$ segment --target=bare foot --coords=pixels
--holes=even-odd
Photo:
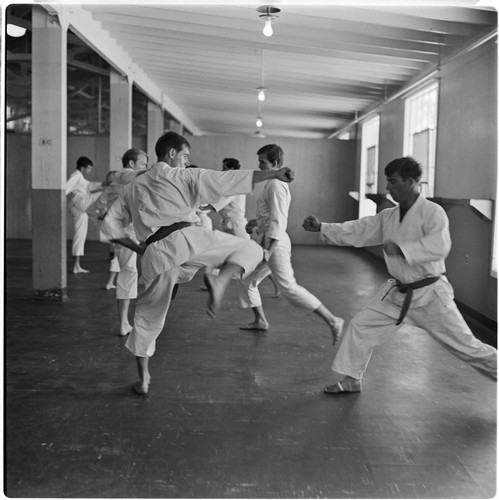
[[[331,331],[333,339],[333,346],[336,345],[341,338],[343,329],[345,322],[342,318],[336,316],[336,320],[330,324]]]
[[[266,322],[260,321],[256,321],[244,326],[238,328],[241,330],[264,331],[267,331],[270,325]]]
[[[148,373],[145,373],[142,380],[139,381],[135,383],[132,387],[135,392],[140,395],[146,395],[148,392],[148,388],[151,381],[150,377]]]
[[[113,284],[106,284],[105,289],[107,290],[116,289],[116,286]]]
[[[277,290],[273,293],[275,294],[271,297],[275,298],[278,298],[281,294],[282,293],[278,290]]]
[[[73,270],[73,274],[88,273],[91,271],[84,269],[81,267],[74,267]]]
[[[207,307],[207,313],[211,318],[215,318],[217,314],[219,309],[221,308],[224,290],[222,286],[219,284],[219,280],[213,275],[204,275],[203,278],[204,283],[207,288],[209,292],[210,296]]]

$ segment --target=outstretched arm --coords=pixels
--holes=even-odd
[[[335,245],[360,247],[378,245],[383,243],[381,215],[379,214],[375,216],[368,216],[363,218],[342,223],[334,223],[320,222],[316,217],[311,215],[306,218],[303,223],[303,228],[308,231],[315,232],[320,232],[322,238],[330,244]]]
[[[289,183],[293,181],[295,176],[294,171],[286,167],[284,167],[278,170],[271,170],[265,171],[255,170],[253,173],[253,185],[262,182],[273,179],[277,179],[281,181]]]

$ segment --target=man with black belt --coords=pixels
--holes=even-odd
[[[394,279],[389,279],[379,290],[377,294],[351,321],[341,341],[332,365],[333,377],[332,384],[323,389],[327,393],[360,392],[361,381],[374,347],[388,341],[401,326],[403,321],[422,328],[452,353],[476,368],[497,379],[497,349],[476,339],[460,313],[453,299],[453,290],[445,275],[445,260],[451,248],[448,219],[442,207],[425,199],[419,192],[419,183],[422,173],[419,163],[408,156],[391,161],[386,167],[387,189],[399,206],[381,211],[376,215],[342,223],[322,223],[314,216],[307,217],[302,225],[306,231],[321,232],[322,239],[333,245],[346,245],[358,247],[382,245],[387,269]]]
[[[199,220],[195,210],[201,205],[213,203],[222,196],[251,193],[255,184],[275,178],[290,183],[294,177],[293,171],[288,168],[267,172],[248,170],[234,170],[223,172],[204,169],[185,169],[189,162],[190,145],[185,138],[173,132],[168,132],[158,139],[155,147],[158,163],[127,186],[108,212],[100,232],[106,233],[110,240],[126,245],[141,254],[141,272],[133,328],[125,345],[136,357],[140,381],[132,386],[138,394],[147,394],[150,381],[148,362],[155,350],[156,340],[163,328],[175,285],[190,281],[198,270],[205,267],[220,268],[219,275],[209,279],[210,297],[207,312],[213,318],[220,307],[224,293],[233,276],[244,277],[250,274],[263,259],[263,250],[258,244],[218,231],[212,231],[195,224]],[[123,230],[128,220],[132,221],[139,244],[127,237]]]

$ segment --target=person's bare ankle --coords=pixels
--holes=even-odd
[[[146,395],[148,392],[148,388],[150,384],[151,379],[149,374],[150,373],[146,372],[142,375],[141,379],[132,386],[134,391],[138,394],[141,395]]]
[[[120,329],[120,336],[126,336],[130,333],[133,328],[132,325],[128,324],[129,325],[121,326]]]

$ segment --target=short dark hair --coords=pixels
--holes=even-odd
[[[116,178],[117,172],[118,171],[112,170],[106,174],[105,180],[106,184],[109,184]]]
[[[408,178],[412,178],[419,182],[422,176],[422,168],[420,164],[413,157],[406,156],[391,161],[385,168],[384,172],[387,177],[389,177],[394,174],[398,174],[403,180],[407,180]]]
[[[241,167],[239,160],[238,160],[234,158],[225,158],[223,161],[223,163],[227,169],[234,170],[239,170]]]
[[[88,158],[84,156],[83,156],[79,158],[78,159],[76,163],[76,169],[81,170],[81,168],[84,168],[88,166],[93,166],[93,162]]]
[[[264,146],[257,151],[257,155],[261,155],[265,154],[268,161],[272,163],[276,162],[279,167],[283,166],[284,153],[281,147],[276,144],[269,144]]]
[[[143,151],[139,149],[135,148],[131,148],[125,152],[122,158],[122,163],[123,167],[126,167],[130,161],[134,161],[135,162],[137,161],[139,156],[143,155],[147,158],[148,158],[148,154]]]
[[[158,159],[163,158],[167,155],[168,151],[173,148],[177,153],[181,150],[183,146],[185,146],[190,149],[191,147],[189,143],[186,138],[177,133],[172,131],[168,131],[160,137],[156,143],[155,148],[155,152]]]

